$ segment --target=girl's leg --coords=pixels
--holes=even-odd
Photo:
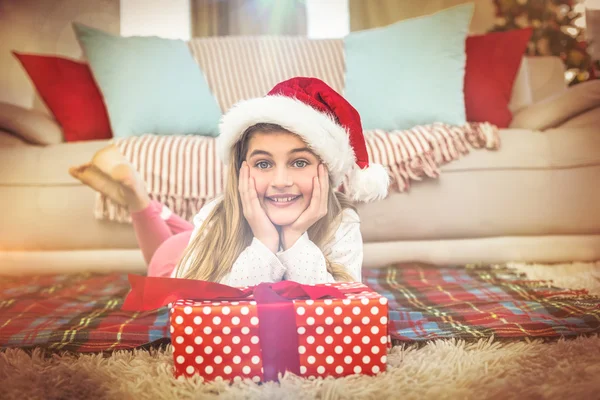
[[[137,240],[141,250],[147,263],[150,264],[157,249],[170,238],[174,235],[189,231],[188,238],[193,230],[193,224],[172,213],[167,207],[156,201],[150,201],[147,207],[141,210],[131,212],[132,221]]]
[[[158,247],[174,234],[193,229],[193,225],[171,212],[168,208],[157,202],[150,201],[145,184],[133,166],[123,157],[114,145],[101,150],[93,157],[92,162],[76,167],[70,168],[69,172],[74,177],[120,204],[128,207],[131,214],[134,230],[140,247],[147,263],[149,263]]]
[[[168,226],[172,234],[177,234],[186,231],[192,231],[194,228],[194,224],[190,222],[175,214],[166,206],[158,202],[154,202],[157,204],[160,204],[161,208],[160,214],[162,219],[163,218]]]
[[[170,277],[172,273],[184,252],[189,242],[193,230],[189,230],[172,236],[167,239],[158,247],[151,260],[148,267],[148,276]]]

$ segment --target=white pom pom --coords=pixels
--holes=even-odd
[[[390,179],[388,172],[382,165],[376,164],[369,164],[369,168],[363,169],[355,165],[349,175],[347,195],[354,201],[368,202],[385,198],[387,196]]]

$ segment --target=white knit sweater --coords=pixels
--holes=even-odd
[[[305,232],[291,248],[274,253],[256,238],[252,240],[251,244],[241,253],[233,265],[230,273],[222,279],[221,283],[234,287],[251,286],[263,282],[277,282],[283,280],[290,280],[305,284],[310,284],[334,282],[332,275],[327,272],[325,258],[323,253],[316,244],[311,241]],[[361,282],[361,270],[363,259],[363,244],[360,229],[360,220],[358,214],[350,209],[344,209],[342,220],[332,240],[326,245],[324,250],[330,261],[344,266],[357,282]],[[203,223],[211,211],[223,198],[219,197],[205,205],[193,219],[195,227],[191,239],[195,237]],[[185,265],[184,274],[189,266]],[[171,276],[176,276],[176,269]]]

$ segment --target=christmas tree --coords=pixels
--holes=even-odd
[[[588,45],[585,40],[584,30],[578,20],[583,15],[575,10],[577,1],[573,0],[494,0],[496,8],[496,23],[491,31],[504,31],[529,27],[533,27],[533,33],[525,54],[533,56],[559,56],[566,65],[566,79],[569,85],[575,84],[595,78],[594,64],[587,50]]]

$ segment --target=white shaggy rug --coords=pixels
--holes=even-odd
[[[201,379],[179,380],[173,379],[170,347],[163,351],[116,352],[109,357],[98,355],[44,357],[40,351],[31,355],[21,350],[7,350],[0,353],[0,399],[7,399],[287,399],[464,399],[587,399],[598,398],[600,391],[600,336],[590,336],[573,339],[545,342],[541,340],[510,342],[491,339],[468,343],[456,340],[440,340],[421,345],[398,346],[393,348],[388,358],[388,371],[376,377],[354,376],[337,379],[319,379],[311,381],[294,376],[286,376],[278,383],[256,384],[250,381],[233,384],[221,383],[202,384]],[[557,286],[575,289],[586,288],[593,294],[600,295],[600,262],[553,265],[508,264],[534,279],[550,279]]]

